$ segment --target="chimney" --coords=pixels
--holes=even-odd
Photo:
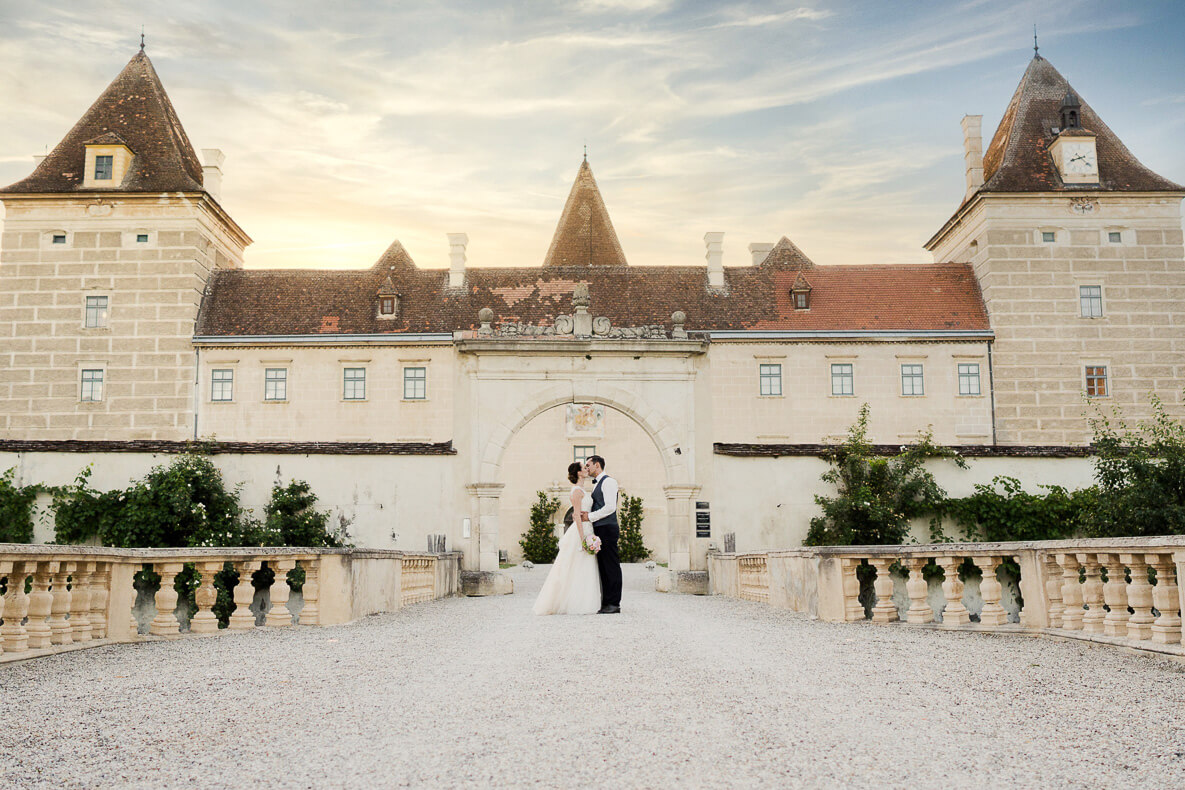
[[[202,149],[202,155],[205,163],[202,168],[203,184],[205,191],[216,200],[221,200],[222,172],[221,166],[226,158],[220,149]]]
[[[723,254],[723,232],[707,232],[704,237],[707,264],[709,288],[724,288]]]
[[[772,243],[755,243],[750,244],[748,248],[751,255],[753,265],[756,266],[763,262],[775,245]]]
[[[982,115],[965,115],[961,122],[964,136],[965,168],[967,189],[965,199],[970,197],[984,184],[982,136]]]
[[[449,288],[463,288],[465,280],[466,260],[466,250],[469,239],[466,233],[447,233],[450,249]]]

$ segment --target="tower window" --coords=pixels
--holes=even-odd
[[[1110,243],[1122,243],[1122,236],[1121,232],[1117,231],[1110,231],[1108,234],[1108,238]]]
[[[1080,299],[1080,317],[1091,318],[1103,317],[1103,303],[1101,286],[1095,285],[1085,285],[1079,287]]]
[[[137,234],[136,239],[136,243],[147,243],[149,239],[149,235],[146,233],[140,233],[142,234]]]
[[[1056,232],[1052,231],[1042,231],[1042,243],[1054,243],[1056,240]]]
[[[1087,397],[1107,397],[1108,393],[1107,370],[1106,366],[1086,366],[1085,373],[1086,393]]]
[[[53,234],[52,239],[52,244],[66,244],[66,234]]]
[[[95,158],[95,163],[94,180],[111,180],[113,171],[113,155],[97,155]]]
[[[108,320],[108,296],[87,296],[85,303],[85,315],[84,326],[87,328],[97,328],[107,326]]]
[[[80,400],[83,402],[97,402],[102,401],[104,372],[102,369],[85,369],[81,371],[81,387]]]

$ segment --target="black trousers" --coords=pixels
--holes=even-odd
[[[618,543],[619,539],[619,527],[615,525],[598,526],[594,525],[593,530],[595,535],[601,540],[602,544],[600,551],[596,555],[602,590],[602,606],[620,606],[622,587],[622,573],[621,569]]]

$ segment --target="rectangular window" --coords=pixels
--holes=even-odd
[[[66,244],[66,234],[54,234],[52,237],[52,244]]]
[[[147,243],[149,239],[149,235],[145,233],[143,234],[137,234],[136,239],[136,243]]]
[[[426,368],[422,367],[407,367],[403,369],[404,377],[404,399],[411,400],[419,400],[426,399]]]
[[[979,363],[958,363],[958,371],[959,395],[981,395]]]
[[[87,296],[85,302],[85,327],[90,328],[107,327],[108,319],[108,296]]]
[[[101,369],[85,369],[81,371],[81,391],[80,400],[83,402],[98,402],[102,400],[103,390],[104,371]]]
[[[1081,316],[1089,318],[1101,317],[1103,314],[1103,307],[1101,286],[1093,285],[1079,287],[1080,297],[1080,308]]]
[[[761,396],[782,396],[781,364],[759,364],[759,391]]]
[[[901,364],[901,383],[903,396],[924,396],[923,365],[919,364]]]
[[[287,400],[286,386],[287,382],[287,368],[267,368],[265,371],[265,400],[270,401],[282,401]]]
[[[1108,238],[1110,243],[1122,243],[1122,236],[1121,232],[1112,231],[1108,233]]]
[[[849,396],[854,394],[854,382],[853,365],[849,363],[831,364],[831,387],[832,395],[839,396]]]
[[[1043,243],[1052,243],[1056,241],[1056,232],[1052,231],[1042,231],[1042,239]]]
[[[1105,366],[1086,366],[1085,370],[1086,386],[1086,395],[1089,397],[1108,397],[1107,370]]]
[[[343,399],[348,400],[366,400],[366,368],[345,368],[343,376]]]
[[[395,311],[395,297],[380,297],[380,315],[394,315]]]
[[[211,400],[217,402],[228,402],[233,400],[233,370],[227,369],[214,369],[211,375]]]
[[[111,180],[113,169],[113,155],[97,155],[95,158],[95,167],[94,180]]]
[[[596,447],[589,445],[576,445],[573,449],[573,460],[574,462],[583,464],[590,457],[596,454]]]

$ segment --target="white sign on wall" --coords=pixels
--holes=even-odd
[[[567,404],[566,421],[567,437],[572,438],[601,438],[604,434],[604,420],[605,410],[604,406],[592,404]]]

